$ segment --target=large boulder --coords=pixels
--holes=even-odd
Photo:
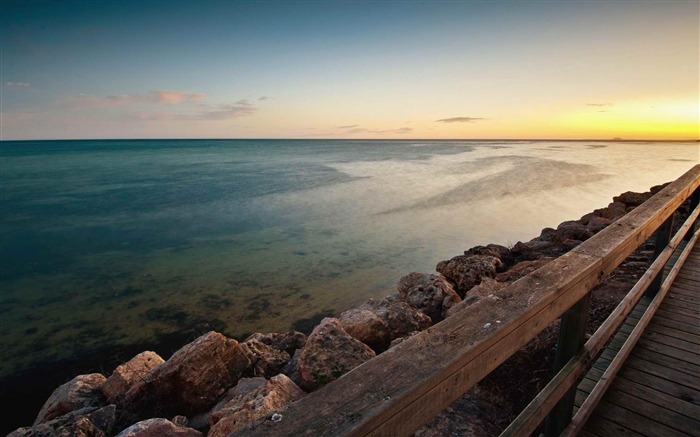
[[[511,262],[512,258],[511,250],[507,247],[495,244],[489,244],[485,246],[476,246],[465,251],[464,255],[468,256],[475,255],[486,255],[495,257],[500,259],[504,264],[508,264]]]
[[[391,296],[381,300],[371,299],[358,307],[342,313],[339,318],[341,325],[346,332],[369,346],[378,353],[387,349],[391,341],[404,336],[411,332],[424,330],[433,323],[430,317],[397,296]]]
[[[638,193],[629,191],[613,198],[613,202],[617,202],[625,204],[628,207],[636,207],[640,205],[653,196],[651,192],[643,193]]]
[[[445,277],[439,274],[428,274],[413,272],[399,279],[397,286],[397,290],[401,298],[415,308],[420,310],[430,317],[434,323],[443,319],[448,309],[462,300]],[[494,256],[489,258],[497,259]]]
[[[206,434],[209,431],[211,415],[222,409],[230,401],[235,398],[240,397],[256,390],[268,383],[266,379],[262,377],[253,377],[251,378],[241,378],[235,386],[229,389],[226,393],[217,403],[212,409],[204,413],[199,414],[189,419],[187,426],[199,430]]]
[[[598,209],[594,211],[594,214],[607,219],[614,221],[623,216],[627,213],[627,209],[625,204],[620,202],[614,202],[609,204],[606,208]]]
[[[365,304],[359,307],[351,309],[344,312],[339,316],[339,320],[342,327],[348,334],[372,348],[374,351],[379,352],[386,349],[391,340],[388,324],[376,313],[375,309]]]
[[[127,362],[117,367],[111,375],[101,386],[101,392],[105,395],[109,402],[115,402],[122,398],[133,385],[144,379],[148,373],[156,367],[164,363],[164,361],[157,353],[150,351],[146,351],[137,355]]]
[[[612,223],[612,220],[602,217],[593,216],[587,223],[586,227],[593,235],[604,229]]]
[[[291,357],[297,349],[301,349],[304,345],[306,341],[306,335],[297,331],[291,331],[284,333],[267,333],[269,334],[255,333],[248,337],[245,341],[252,340],[257,340],[267,345],[279,350],[286,351]]]
[[[301,388],[307,391],[312,391],[336,379],[371,358],[375,356],[375,352],[366,345],[348,334],[342,327],[338,319],[332,318],[325,318],[313,330],[299,356],[297,364],[298,382]]]
[[[208,437],[224,437],[252,422],[279,410],[289,403],[294,402],[302,398],[305,394],[294,382],[284,375],[277,375],[266,382],[263,386],[231,399],[221,408],[211,415],[211,426]]]
[[[102,374],[95,373],[93,374],[79,375],[68,382],[58,387],[49,397],[42,407],[35,420],[34,425],[53,419],[75,410],[83,408],[100,406],[104,405],[104,398],[99,389],[106,379]]]
[[[500,282],[512,282],[523,277],[547,264],[554,259],[550,257],[544,257],[539,259],[519,262],[506,271],[501,273],[497,274],[495,279]]]
[[[442,261],[436,266],[436,270],[444,276],[451,282],[456,285],[453,287],[460,297],[464,297],[467,291],[481,282],[482,278],[487,277],[493,278],[496,275],[497,271],[503,264],[501,260],[493,256],[485,255],[461,255],[448,260]]]
[[[202,433],[191,428],[179,426],[168,420],[163,418],[150,418],[136,423],[125,429],[116,436],[119,437],[202,437]]]
[[[560,224],[557,228],[556,234],[560,243],[569,239],[580,241],[584,241],[591,237],[594,234],[584,225],[578,221],[567,221]]]
[[[92,407],[88,407],[73,411],[51,420],[43,422],[30,428],[20,428],[7,435],[10,437],[100,437],[113,435],[113,430],[115,422],[115,412],[116,408],[113,404],[102,408]]]
[[[145,379],[135,385],[127,392],[122,403],[124,408],[142,417],[162,415],[168,417],[178,414],[189,416],[210,408],[225,392],[230,387],[235,385],[251,362],[238,342],[213,331],[203,335],[175,352],[171,358],[148,374]]]
[[[247,374],[251,376],[260,376],[269,378],[281,372],[282,368],[288,363],[291,357],[286,351],[277,349],[253,338],[240,343],[246,355],[250,361],[250,365]]]
[[[449,309],[446,314],[446,317],[450,317],[457,313],[462,311],[480,300],[496,293],[510,284],[506,282],[499,282],[490,278],[484,278],[480,284],[470,289],[467,293],[464,300]]]

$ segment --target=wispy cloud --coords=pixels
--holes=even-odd
[[[214,121],[227,120],[239,117],[251,115],[258,111],[258,108],[247,100],[240,100],[232,104],[218,105],[200,104],[194,110],[186,113],[181,113],[161,111],[148,112],[146,111],[135,111],[123,114],[122,118],[127,120],[150,121],[167,121],[171,120],[190,121],[205,120]]]
[[[413,131],[413,128],[407,127],[403,127],[396,129],[379,130],[377,129],[369,129],[363,128],[358,125],[349,125],[345,126],[339,126],[338,129],[342,129],[347,134],[407,134]]]
[[[445,123],[470,123],[478,121],[486,120],[486,118],[478,117],[455,117],[451,118],[448,118],[436,120],[436,122]]]
[[[258,99],[258,101],[263,101],[271,99],[269,96],[260,96]]]
[[[169,105],[175,105],[183,103],[199,103],[205,101],[206,97],[204,94],[172,90],[158,90],[152,91],[147,94],[123,94],[107,96],[100,96],[92,94],[83,94],[71,95],[61,100],[58,104],[65,106],[70,109],[79,109],[110,108],[124,105],[150,103]]]
[[[10,87],[29,87],[31,84],[27,82],[16,82],[8,81],[3,83],[5,84],[3,85]]]
[[[587,103],[586,106],[601,107],[610,107],[614,105],[611,103]]]

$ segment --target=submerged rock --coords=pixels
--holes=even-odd
[[[348,334],[342,327],[338,319],[332,318],[325,318],[314,328],[298,358],[297,367],[299,386],[306,391],[312,391],[340,377],[369,359],[375,356],[375,352],[366,345]]]
[[[444,319],[447,310],[462,300],[445,277],[439,274],[425,274],[416,272],[412,272],[399,280],[397,284],[397,290],[400,296],[413,307],[420,310],[430,317],[434,322]]]
[[[202,437],[202,433],[191,428],[179,426],[164,418],[153,418],[135,423],[118,434],[117,437]]]
[[[246,373],[253,376],[271,377],[281,372],[282,368],[288,363],[291,357],[286,351],[274,348],[256,339],[249,339],[240,344],[244,352],[250,361],[250,365]]]
[[[225,392],[229,387],[234,386],[251,363],[238,342],[213,331],[202,336],[175,352],[171,358],[148,374],[144,380],[134,385],[127,393],[123,402],[124,407],[142,417],[146,414],[171,416],[177,414],[192,415],[210,408]]]
[[[157,353],[150,351],[146,351],[137,355],[127,362],[117,367],[109,378],[104,382],[100,388],[102,392],[110,402],[114,402],[123,397],[132,386],[138,382],[144,379],[151,370],[164,363],[164,361]]]
[[[448,260],[442,261],[436,265],[436,270],[444,276],[451,282],[456,285],[453,287],[460,297],[465,296],[466,292],[473,287],[479,284],[484,277],[488,277],[492,278],[496,275],[497,271],[503,264],[501,260],[493,256],[485,255],[461,255]]]
[[[305,394],[294,382],[284,375],[277,375],[256,389],[230,399],[224,406],[211,415],[211,426],[208,437],[224,437],[252,422],[279,410],[289,403],[294,402],[302,398]]]
[[[92,374],[80,375],[68,382],[58,387],[49,397],[42,407],[33,425],[56,418],[72,411],[87,407],[94,407],[104,405],[104,399],[99,389],[106,379],[103,375],[96,373]]]

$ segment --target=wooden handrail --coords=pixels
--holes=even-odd
[[[501,435],[501,437],[530,435],[553,407],[575,383],[591,364],[597,355],[609,339],[618,329],[643,295],[648,287],[663,270],[667,262],[700,215],[700,207],[697,207],[691,214],[673,238],[629,292],[580,350],[554,377],[537,395]]]
[[[532,339],[584,296],[654,232],[700,185],[700,164],[696,166],[631,212],[574,249],[501,290],[491,298],[479,301],[466,310],[444,320],[357,367],[339,379],[287,407],[279,421],[262,420],[240,430],[231,436],[332,436],[392,436],[409,435],[440,412]]]
[[[681,254],[661,286],[659,291],[650,304],[631,333],[610,364],[596,384],[567,428],[562,432],[561,437],[572,437],[578,434],[602,398],[605,392],[614,379],[651,320],[670,288],[673,281],[677,275],[700,235],[700,231],[696,231]],[[695,209],[700,212],[700,207]]]

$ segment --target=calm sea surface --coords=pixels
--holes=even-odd
[[[159,141],[60,141],[0,143],[0,195],[1,379],[44,364],[77,360],[93,364],[97,352],[113,351],[115,358],[130,347],[153,347],[165,338],[188,338],[212,328],[238,339],[251,332],[309,328],[320,316],[338,313],[371,297],[390,295],[398,278],[411,271],[432,271],[436,263],[475,245],[493,242],[508,245],[537,236],[541,228],[577,217],[611,202],[611,197],[627,190],[646,191],[650,186],[673,180],[699,161],[699,143],[342,141],[238,140],[234,141],[165,140]]]

